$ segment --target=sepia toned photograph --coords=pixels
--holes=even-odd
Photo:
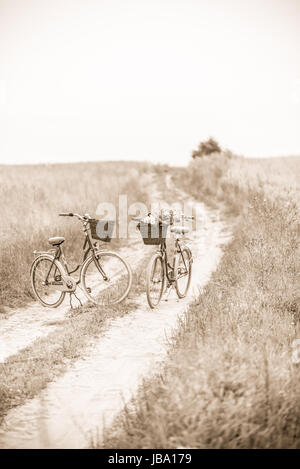
[[[0,450],[93,450],[103,465],[128,464],[133,467],[198,465],[203,450],[251,450],[300,449],[300,0],[0,0]]]

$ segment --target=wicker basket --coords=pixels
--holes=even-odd
[[[141,233],[143,240],[144,244],[149,245],[158,245],[163,243],[164,242],[167,235],[167,230],[169,225],[161,222],[153,223],[155,224],[146,223],[141,221],[137,226]]]
[[[111,240],[115,225],[115,221],[99,220],[94,219],[89,222],[89,224],[92,238],[106,242],[110,242]]]

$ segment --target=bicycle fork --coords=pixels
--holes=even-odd
[[[103,278],[103,280],[108,282],[109,280],[110,282],[110,279],[105,273],[100,263],[98,257],[97,259],[97,255],[93,254],[94,261],[96,266],[98,270],[101,274]]]

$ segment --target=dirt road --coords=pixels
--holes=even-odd
[[[111,320],[106,332],[92,343],[85,356],[80,359],[62,376],[51,383],[35,398],[9,412],[0,430],[0,448],[81,448],[89,446],[91,441],[101,437],[105,425],[110,425],[117,414],[137,390],[143,377],[148,377],[158,369],[166,354],[166,339],[171,336],[179,318],[199,291],[207,282],[212,272],[216,267],[222,253],[221,245],[228,240],[228,234],[224,233],[224,226],[218,219],[218,214],[207,209],[201,203],[197,203],[196,208],[203,222],[198,230],[191,235],[189,243],[194,255],[192,283],[188,297],[179,301],[173,290],[168,298],[163,300],[156,310],[149,310],[144,294],[135,299],[139,306],[137,310],[124,317]]]
[[[62,305],[57,308],[42,307],[38,302],[33,303],[25,307],[15,310],[8,318],[0,319],[0,363],[4,362],[5,359],[31,344],[36,339],[47,335],[61,322],[65,319],[65,315],[70,309],[69,295],[67,295]],[[126,248],[122,248],[119,252],[130,264],[133,270],[141,260],[143,244],[139,238],[138,240],[131,240],[131,243]],[[76,289],[76,294],[83,304],[88,300],[80,289]],[[72,303],[75,307],[80,304],[77,299],[73,297]]]
[[[13,355],[33,342],[38,338],[48,335],[59,323],[64,320],[66,314],[70,309],[69,295],[66,295],[64,302],[57,309],[51,308],[43,307],[36,301],[22,308],[14,309],[15,308],[7,309],[7,314],[0,317],[0,363],[3,363],[9,356]],[[143,256],[143,242],[139,236],[135,239],[130,239],[130,243],[125,247],[118,252],[130,263],[133,271]],[[154,177],[152,173],[147,173],[142,176],[144,185],[149,187],[149,191],[153,194],[153,200],[159,200],[161,195],[159,191]],[[87,301],[85,296],[79,287],[75,293],[83,304]],[[78,301],[73,296],[72,303],[75,307],[79,305]]]

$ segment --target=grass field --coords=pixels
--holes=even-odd
[[[50,236],[61,235],[66,237],[66,257],[75,263],[75,259],[81,259],[80,251],[82,246],[83,235],[80,231],[81,226],[77,220],[57,217],[59,212],[70,211],[89,214],[94,217],[99,202],[117,202],[119,194],[127,194],[129,203],[138,201],[144,203],[147,199],[147,189],[143,182],[143,176],[150,166],[145,163],[117,162],[108,163],[89,163],[67,164],[20,166],[0,166],[0,197],[1,201],[0,214],[1,221],[0,230],[1,247],[0,258],[0,312],[4,310],[3,306],[16,306],[21,305],[32,298],[29,274],[30,265],[33,259],[33,250],[50,249],[47,241]]]
[[[234,238],[226,248],[221,263],[203,292],[189,309],[174,336],[163,371],[153,379],[145,381],[137,397],[126,409],[106,435],[103,447],[116,448],[300,448],[300,364],[293,362],[293,341],[300,338],[300,249],[299,245],[300,223],[300,158],[265,160],[251,160],[216,155],[192,162],[188,168],[173,170],[173,179],[192,195],[214,207],[221,206],[223,215],[232,222]]]
[[[2,247],[0,255],[0,306],[20,306],[32,298],[29,275],[34,249],[48,249],[47,237],[60,234],[66,237],[66,255],[73,261],[78,257],[82,241],[79,223],[72,219],[61,219],[56,215],[62,211],[89,212],[93,217],[100,202],[116,202],[119,194],[127,194],[130,201],[148,202],[149,193],[142,176],[149,170],[164,174],[168,171],[176,185],[213,208],[220,208],[223,218],[232,226],[233,240],[225,249],[221,263],[204,290],[187,312],[170,344],[168,358],[161,373],[145,382],[136,398],[106,433],[103,446],[111,448],[300,448],[300,364],[293,363],[293,341],[300,338],[300,250],[299,245],[300,223],[300,158],[284,158],[264,160],[250,160],[221,154],[191,162],[187,168],[150,167],[146,164],[128,163],[90,163],[86,164],[0,167],[1,223],[0,232]],[[87,306],[77,309],[55,332],[39,340],[2,364],[1,414],[36,394],[65,369],[65,360],[75,360],[86,347],[89,337],[103,332],[108,318],[125,314],[135,306],[130,304],[101,311]],[[134,292],[139,294],[142,275],[140,271],[135,274]],[[163,177],[157,181],[164,194]]]

